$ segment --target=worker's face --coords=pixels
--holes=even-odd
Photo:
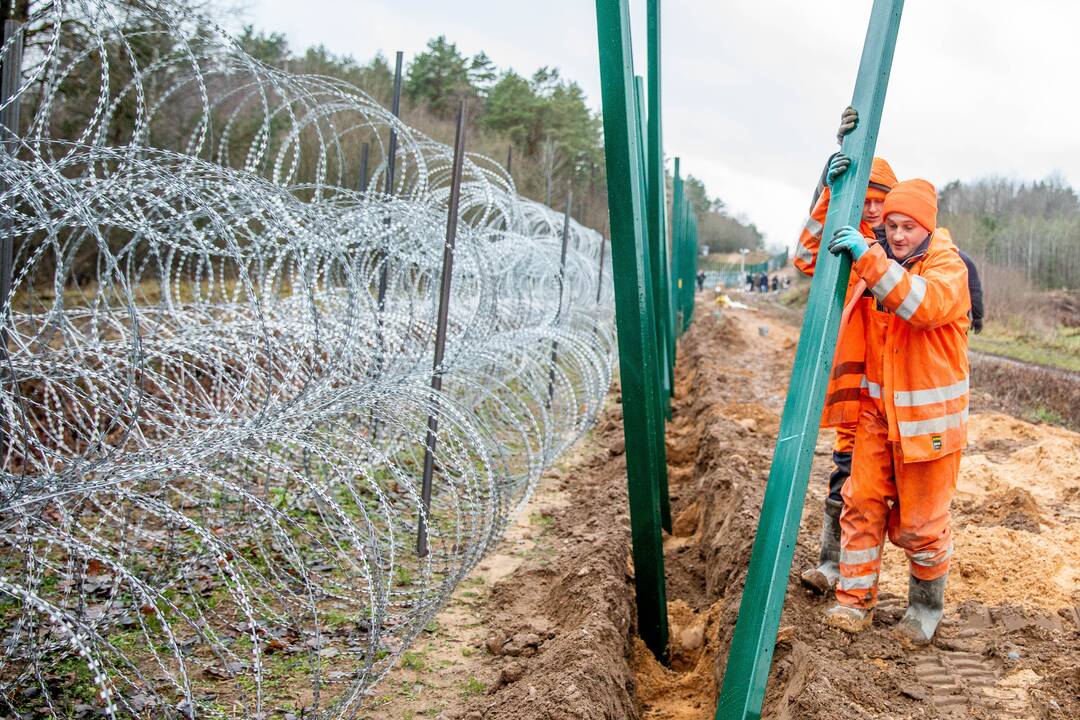
[[[864,202],[862,220],[874,228],[880,227],[884,221],[882,215],[884,204],[884,200],[882,199],[867,197]]]
[[[900,260],[904,260],[929,236],[930,232],[909,216],[895,212],[889,214],[885,219],[886,238],[893,255]]]

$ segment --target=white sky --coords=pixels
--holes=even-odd
[[[807,211],[811,192],[826,157],[836,149],[834,135],[840,112],[850,101],[871,1],[662,0],[665,155],[681,157],[683,170],[702,179],[711,193],[761,228],[771,246],[792,245]],[[947,181],[996,174],[1034,180],[1056,173],[1080,187],[1080,93],[1076,79],[1080,73],[1080,3],[1063,0],[907,0],[899,35],[877,152],[888,159],[901,179],[921,176],[942,187]],[[565,77],[581,83],[595,109],[600,101],[594,1],[588,0],[248,0],[245,20],[263,31],[285,32],[295,52],[317,43],[363,62],[379,50],[392,59],[394,50],[405,50],[407,63],[433,37],[443,33],[469,55],[484,49],[500,69],[511,67],[524,75],[545,64],[559,67]],[[645,75],[644,0],[631,0],[635,61],[639,73]]]

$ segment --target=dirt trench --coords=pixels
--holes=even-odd
[[[470,656],[465,665],[436,671],[433,677],[477,679],[472,692],[462,692],[460,680],[442,683],[453,690],[438,696],[437,681],[426,681],[431,710],[415,713],[447,720],[588,718],[593,719],[707,720],[713,717],[749,558],[798,333],[789,315],[766,306],[720,313],[704,302],[680,346],[676,393],[667,441],[674,528],[664,541],[671,644],[671,665],[660,666],[636,636],[625,485],[625,459],[617,387],[595,430],[542,486],[537,509],[525,510],[543,528],[527,553],[462,613],[440,624],[461,626],[457,642]],[[906,559],[895,547],[885,552],[880,608],[871,629],[854,638],[824,627],[820,618],[832,599],[809,594],[797,583],[798,572],[816,558],[832,435],[823,431],[817,449],[763,714],[764,718],[1080,718],[1080,435],[1059,428],[1030,424],[976,405],[954,508],[956,553],[946,601],[947,613],[934,645],[920,652],[904,652],[890,634],[906,603]],[[372,718],[408,717],[392,702]]]

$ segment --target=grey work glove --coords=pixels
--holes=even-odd
[[[841,122],[837,134],[837,138],[838,144],[842,144],[844,136],[851,132],[857,126],[858,120],[858,112],[853,107],[849,106],[842,112]]]
[[[829,163],[826,175],[826,183],[831,187],[837,178],[847,171],[851,163],[850,158],[842,153],[836,153],[831,159]]]

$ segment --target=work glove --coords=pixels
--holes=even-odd
[[[847,171],[851,163],[850,158],[842,153],[836,153],[829,161],[828,169],[826,175],[826,184],[831,187],[837,178]]]
[[[849,253],[853,262],[857,261],[869,248],[866,240],[858,229],[851,226],[844,226],[834,232],[833,238],[827,249],[833,254],[838,255],[844,251]]]
[[[849,133],[857,126],[858,120],[858,113],[853,107],[849,106],[842,112],[841,122],[837,134],[837,138],[838,144],[842,144],[844,136]]]

